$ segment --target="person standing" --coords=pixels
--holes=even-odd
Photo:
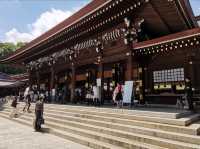
[[[56,98],[56,89],[54,87],[51,91],[51,102],[54,103]]]
[[[66,85],[64,85],[62,89],[62,104],[66,104],[66,92],[67,88],[66,90]]]
[[[98,95],[98,91],[99,91],[96,85],[94,85],[93,88],[93,101],[95,106],[98,106],[96,105],[100,106],[99,96]]]
[[[36,88],[35,87],[33,91],[34,93],[34,100],[32,101],[36,102],[39,97],[38,96],[38,92]]]
[[[187,102],[188,102],[189,110],[194,110],[193,104],[193,100],[192,95],[193,97],[192,84],[190,78],[186,78],[185,81],[185,91]]]
[[[43,96],[40,96],[38,100],[36,101],[35,108],[35,113],[34,128],[37,132],[38,131],[41,129],[41,124],[44,124],[43,112],[44,110],[44,100],[43,102],[44,98]]]
[[[122,102],[123,98],[122,93],[122,85],[119,83],[117,83],[117,85],[113,93],[113,99],[116,103],[118,108],[122,106]]]

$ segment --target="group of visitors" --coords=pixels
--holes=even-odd
[[[68,99],[69,101],[70,94],[70,90],[65,86],[61,87],[63,88],[56,88],[58,89],[54,88],[50,91],[52,92],[46,91],[47,102],[50,103],[58,103],[63,104],[67,103]]]
[[[30,111],[31,101],[35,100],[36,101],[35,108],[35,121],[37,121],[39,119],[43,119],[43,105],[45,97],[43,93],[42,92],[36,96],[36,94],[33,94],[32,99],[31,98],[32,91],[28,88],[27,87],[24,93],[24,97],[25,105],[22,111],[24,112],[28,111],[26,112],[32,112]],[[10,115],[11,118],[15,118],[19,116],[19,111],[18,113],[17,105],[19,104],[18,101],[18,97],[16,96],[15,95],[11,103],[11,105],[12,109]],[[20,100],[20,97],[19,98]]]
[[[52,95],[51,100],[49,99],[50,97],[48,92],[44,90],[37,91],[37,89],[33,88],[32,90],[28,88],[27,88],[24,93],[24,97],[25,105],[23,109],[23,112],[28,111],[26,112],[30,112],[31,101],[33,101],[35,102],[42,98],[43,102],[49,102],[51,101],[56,102],[56,95],[55,91],[52,90]],[[96,86],[97,85],[94,85],[88,89],[85,94],[86,102],[87,100],[88,105],[90,104],[99,105],[100,107],[101,101],[101,88]],[[193,95],[192,86],[190,78],[186,78],[185,81],[185,94],[184,96],[186,101],[188,105],[188,109],[190,110],[194,110],[193,101]],[[117,106],[119,108],[123,106],[123,88],[122,84],[118,83],[113,92],[113,101]],[[78,88],[76,88],[75,91],[75,101],[78,102],[81,100],[82,96],[82,90]],[[11,107],[12,105],[13,109],[11,113],[12,116],[17,114],[17,97],[15,97],[12,102]],[[61,92],[59,95],[58,93],[58,99],[60,98],[61,103],[64,103],[66,96],[62,97],[63,96]],[[64,94],[66,94],[66,90],[63,90]]]
[[[101,100],[101,88],[97,86],[95,84],[89,88],[86,93],[86,97],[87,103],[88,105],[92,104],[96,106],[100,106],[102,101]]]
[[[188,110],[192,111],[194,110],[193,95],[192,85],[191,81],[189,77],[188,76],[185,80],[185,95],[184,93],[185,100],[184,102],[187,107],[188,105]],[[123,88],[121,84],[119,83],[117,83],[117,85],[114,90],[113,94],[113,98],[114,104],[115,102],[118,108],[119,108],[123,106]]]

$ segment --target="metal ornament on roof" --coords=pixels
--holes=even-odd
[[[138,33],[141,31],[140,26],[142,22],[142,21],[136,25],[133,25],[133,22],[130,20],[132,19],[130,19],[126,17],[125,19],[124,17],[125,28],[122,29],[122,30],[124,34],[124,43],[127,45],[133,42],[133,41],[137,41]]]
[[[185,48],[189,46],[194,46],[199,44],[200,42],[200,38],[196,37],[192,37],[194,38],[187,39],[183,38],[185,39],[176,39],[172,41],[160,44],[155,44],[149,47],[145,47],[140,49],[136,49],[135,52],[139,55],[145,55],[149,54],[147,55],[158,53],[171,52],[169,51],[175,50],[179,48],[182,49],[180,48]]]
[[[69,60],[72,62],[73,62],[76,57],[77,59],[78,54],[75,50],[71,49],[69,54],[68,55]]]
[[[116,40],[121,37],[122,33],[120,29],[114,29],[113,31],[106,33],[103,35],[102,36],[102,40],[105,41],[111,41]]]
[[[96,39],[95,38],[96,48],[96,52],[102,54],[103,50],[103,46],[102,42]]]
[[[79,52],[79,50],[90,48],[95,46],[95,39],[90,39],[88,40],[87,40],[83,42],[75,44],[73,47],[74,50]]]

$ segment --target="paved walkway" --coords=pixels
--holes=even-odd
[[[33,132],[35,131],[31,128],[30,127],[19,124],[6,119],[0,118],[0,149],[89,149],[86,147],[67,140],[45,133]]]

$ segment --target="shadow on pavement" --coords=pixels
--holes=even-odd
[[[50,128],[41,128],[41,131],[38,132],[42,133],[50,133]]]

